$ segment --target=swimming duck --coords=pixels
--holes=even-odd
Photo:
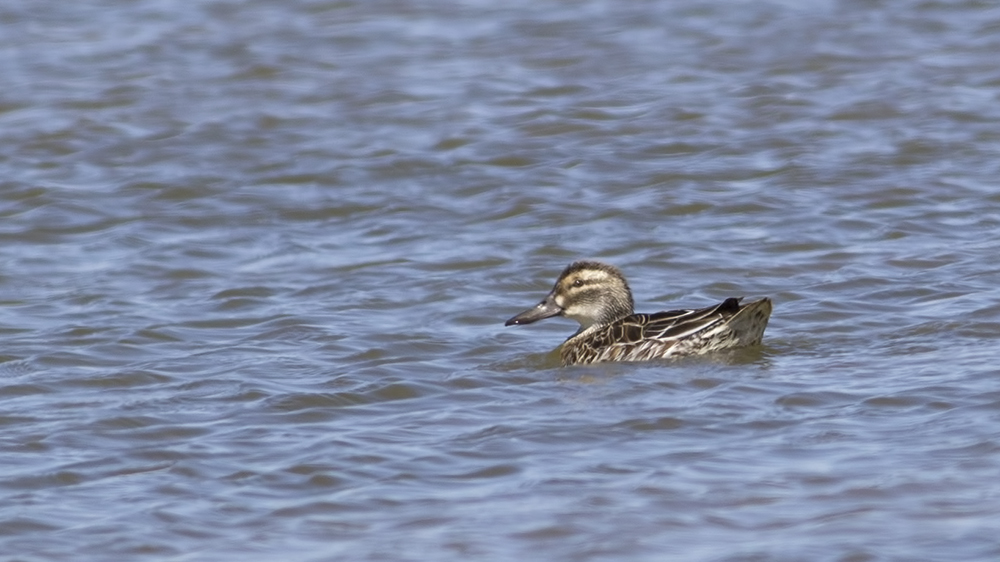
[[[650,314],[636,314],[630,289],[623,275],[616,267],[596,261],[577,261],[566,267],[547,296],[536,306],[509,319],[504,326],[529,324],[552,316],[564,316],[578,321],[581,328],[561,345],[560,354],[563,365],[587,364],[605,361],[641,361],[686,355],[693,355],[760,343],[772,309],[771,299],[765,298],[741,305],[741,298],[727,298],[721,303],[707,308],[669,311]]]

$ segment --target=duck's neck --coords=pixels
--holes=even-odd
[[[588,326],[581,325],[577,331],[567,338],[566,342],[582,337],[586,337],[602,328],[605,325],[595,323]]]
[[[605,329],[608,326],[626,317],[633,313],[629,312],[628,314],[620,315],[608,315],[607,318],[595,319],[588,319],[588,321],[578,320],[580,324],[580,328],[565,341],[567,342],[578,339],[584,339],[595,333]]]

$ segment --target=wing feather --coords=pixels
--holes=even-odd
[[[665,311],[652,314],[633,314],[597,330],[575,334],[564,343],[561,353],[564,364],[592,363],[602,361],[639,361],[708,351],[759,342],[771,310],[769,299],[762,299],[741,307],[739,298],[729,298],[721,303],[706,308]],[[746,325],[746,334],[740,334],[743,330],[734,331],[734,321]]]

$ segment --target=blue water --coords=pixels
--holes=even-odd
[[[130,2],[6,2],[0,15],[0,429],[0,560],[26,562],[67,560],[286,561],[570,560],[575,561],[991,561],[999,558],[1000,379],[995,360],[1000,336],[1000,159],[1000,9],[980,2],[575,2],[134,1]],[[762,347],[677,361],[562,368],[552,350],[577,327],[565,318],[505,329],[504,320],[539,301],[566,263],[585,256],[613,263],[626,272],[640,312],[706,306],[729,296],[770,296],[776,306]]]

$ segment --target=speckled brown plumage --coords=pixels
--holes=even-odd
[[[717,305],[700,309],[668,311],[651,314],[634,314],[630,288],[621,272],[612,266],[598,262],[583,261],[573,263],[563,271],[552,290],[539,305],[508,320],[506,325],[528,324],[544,318],[560,315],[576,319],[582,324],[580,330],[565,341],[559,350],[563,365],[584,364],[606,361],[638,361],[697,354],[760,343],[772,309],[771,301],[767,297],[744,305],[739,298],[729,298]]]

